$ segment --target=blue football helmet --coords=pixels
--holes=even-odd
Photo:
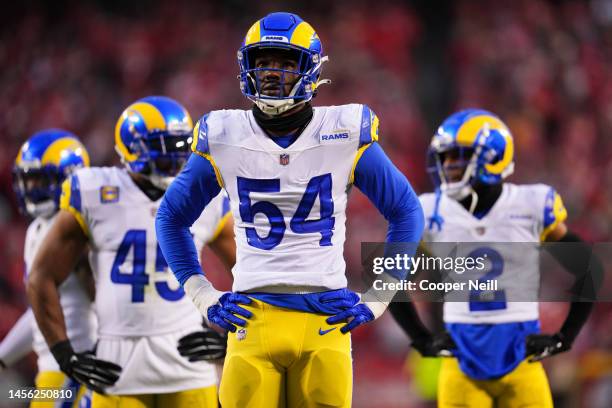
[[[468,109],[453,114],[444,121],[432,138],[428,152],[428,160],[427,169],[437,189],[441,192],[453,198],[460,200],[473,192],[473,187],[478,183],[491,185],[501,183],[503,179],[512,174],[514,167],[514,147],[513,138],[507,126],[495,115],[488,111],[476,109]]]
[[[270,115],[278,115],[294,107],[309,101],[315,96],[319,85],[331,82],[327,80],[320,80],[322,63],[327,61],[328,57],[323,55],[322,43],[312,26],[295,14],[284,12],[275,12],[259,20],[249,29],[237,54],[240,71],[239,80],[242,93],[253,102],[264,112]],[[268,49],[275,49],[291,53],[297,62],[297,71],[292,71],[280,68],[259,68],[255,66],[255,58],[262,51]],[[286,74],[296,75],[297,79],[290,92],[286,96],[282,90],[278,96],[262,95],[260,75],[262,71],[277,71],[280,78],[280,88],[284,89]]]
[[[191,152],[192,133],[193,123],[188,111],[180,104],[171,98],[160,96],[151,96],[139,100],[127,107],[123,112],[117,122],[115,130],[115,147],[123,163],[130,171],[144,175],[158,188],[165,190],[180,171]]]
[[[22,145],[17,156],[13,170],[13,183],[20,210],[32,217],[48,217],[52,215],[58,210],[61,191],[61,184],[74,169],[89,166],[90,162],[87,150],[75,135],[67,131],[59,129],[47,129],[34,134]]]

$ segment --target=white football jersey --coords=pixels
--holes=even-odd
[[[90,238],[90,260],[96,283],[96,311],[98,316],[100,336],[146,336],[173,332],[188,327],[197,327],[202,323],[202,317],[168,268],[156,238],[155,217],[162,198],[154,202],[138,188],[125,169],[114,167],[101,168],[86,168],[76,171],[64,191],[70,188],[70,196],[62,199],[62,208],[66,208],[75,215]],[[194,225],[192,232],[197,234],[196,243],[202,245],[210,240],[223,216],[223,196],[219,195],[207,208]],[[71,202],[68,207],[63,201]]]
[[[436,195],[432,193],[422,194],[420,198],[426,219],[425,229],[422,240],[427,244],[444,242],[459,243],[456,256],[485,256],[485,271],[460,274],[453,272],[449,275],[456,282],[497,279],[497,288],[484,295],[496,302],[476,302],[481,294],[466,290],[448,294],[444,307],[444,321],[448,323],[501,323],[526,321],[538,319],[538,305],[537,300],[540,282],[539,259],[540,243],[567,215],[560,197],[552,187],[543,184],[519,185],[504,183],[502,193],[488,213],[481,219],[474,217],[459,202],[444,195],[440,196],[437,212],[441,219],[440,226],[430,221],[436,209]],[[428,247],[437,256],[447,256],[448,247],[433,244]]]
[[[92,350],[95,343],[95,335],[97,327],[97,322],[90,299],[76,275],[71,273],[58,289],[60,297],[60,301],[64,315],[67,334],[74,349],[78,351]],[[24,258],[27,274],[30,269],[40,246],[56,218],[56,214],[50,218],[39,217],[33,220],[27,230],[24,251]],[[35,320],[33,320],[33,348],[38,357],[38,371],[59,371],[58,365],[50,351],[43,336],[38,327]]]
[[[294,142],[286,148],[277,145],[257,124],[251,111],[237,110],[213,111],[201,120],[194,131],[194,152],[210,159],[214,166],[219,180],[229,195],[234,220],[237,249],[237,261],[233,271],[233,291],[247,291],[270,286],[303,286],[336,289],[346,287],[345,264],[343,253],[347,198],[360,148],[377,139],[378,120],[372,111],[363,105],[352,104],[342,106],[316,107],[311,121]]]
[[[193,363],[178,354],[177,346],[179,338],[202,327],[203,318],[169,269],[156,239],[155,216],[162,199],[153,201],[139,189],[125,169],[115,167],[78,169],[64,186],[61,207],[71,212],[88,235],[91,248],[90,259],[96,283],[96,308],[99,324],[99,340],[96,353],[98,358],[116,363],[122,367],[122,374],[115,385],[107,389],[108,394],[115,395],[167,393],[210,386],[218,382],[214,364],[203,361]],[[215,236],[227,211],[225,197],[220,194],[210,203],[191,229],[198,251]]]

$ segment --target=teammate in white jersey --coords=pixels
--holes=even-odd
[[[193,123],[188,113],[177,101],[164,97],[146,97],[129,106],[118,120],[115,133],[116,148],[126,167],[88,168],[77,171],[62,185],[61,211],[55,224],[34,263],[28,286],[32,307],[44,335],[62,370],[68,373],[74,371],[72,346],[67,340],[55,288],[62,280],[77,254],[86,245],[90,245],[90,259],[96,286],[95,308],[99,323],[96,357],[114,363],[118,380],[99,384],[93,374],[89,384],[96,392],[91,399],[95,407],[167,407],[217,407],[217,377],[214,365],[207,361],[198,361],[208,356],[222,357],[225,340],[213,330],[202,330],[202,317],[169,270],[157,242],[154,222],[156,213],[166,188],[187,160]],[[195,223],[190,235],[199,247],[209,242],[229,267],[235,262],[232,225],[229,221],[227,201],[220,195]]]
[[[24,255],[26,279],[36,254],[57,216],[62,182],[76,169],[89,166],[89,157],[85,148],[74,134],[60,129],[48,129],[36,133],[27,140],[21,148],[16,159],[13,173],[15,190],[21,210],[33,219],[27,230],[24,248]],[[73,393],[71,400],[77,401],[78,384],[61,372],[41,334],[29,309],[19,320],[0,345],[0,365],[4,366],[12,364],[34,349],[37,356],[38,371],[35,382],[37,388],[70,388]],[[81,261],[58,288],[61,306],[65,317],[67,335],[79,352],[85,352],[93,349],[95,341],[96,322],[91,303],[93,296],[90,271],[83,253]],[[40,406],[40,402],[32,402],[32,407]]]
[[[380,316],[386,308],[387,302],[370,301],[347,289],[343,251],[348,194],[353,184],[365,193],[389,222],[388,242],[418,242],[423,228],[423,215],[418,200],[406,178],[395,168],[378,144],[378,118],[367,106],[358,104],[312,108],[310,101],[321,83],[321,64],[328,58],[323,55],[320,40],[312,27],[294,13],[271,13],[251,26],[238,53],[241,91],[254,103],[253,109],[213,111],[203,117],[194,128],[193,154],[182,172],[169,188],[157,215],[157,229],[161,247],[172,270],[200,310],[211,322],[229,330],[228,348],[220,390],[222,407],[347,407],[351,405],[352,383],[352,366],[349,331]],[[234,276],[233,292],[223,293],[216,290],[203,275],[188,229],[200,213],[223,188],[228,193],[235,222],[238,261],[232,271]]]
[[[395,303],[390,307],[393,315],[412,338],[417,349],[427,356],[438,355],[441,349],[452,349],[453,358],[444,359],[438,386],[439,407],[513,407],[523,406],[552,407],[552,398],[544,370],[538,360],[569,349],[592,309],[591,302],[573,302],[566,320],[559,332],[551,335],[539,334],[538,295],[540,282],[539,259],[540,242],[573,242],[572,255],[589,261],[591,251],[576,235],[568,231],[565,222],[567,214],[559,194],[551,187],[543,184],[519,185],[502,182],[513,170],[513,138],[505,124],[494,114],[482,110],[470,109],[453,114],[442,123],[431,142],[429,170],[437,187],[436,193],[422,194],[420,198],[426,217],[426,227],[423,236],[424,244],[433,255],[445,256],[448,246],[434,244],[442,242],[460,243],[458,251],[469,249],[469,253],[457,256],[486,257],[490,262],[490,268],[478,276],[478,282],[497,281],[497,289],[492,291],[466,291],[444,304],[444,322],[450,338],[432,337],[420,322],[410,303]],[[580,265],[552,248],[551,253],[577,278],[578,287],[602,272],[600,267],[591,277]],[[463,274],[452,274],[452,280],[461,281]]]

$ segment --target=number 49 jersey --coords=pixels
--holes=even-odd
[[[90,261],[96,284],[95,308],[98,316],[100,336],[148,336],[173,332],[189,327],[198,327],[202,321],[202,317],[170,271],[157,242],[155,227],[155,215],[161,200],[153,201],[138,188],[124,168],[80,168],[64,183],[60,207],[73,214],[89,238],[90,249]],[[197,246],[210,241],[224,215],[223,196],[219,194],[191,228]]]
[[[462,291],[458,296],[470,298],[462,301],[447,301],[444,306],[444,322],[449,323],[461,323],[488,324],[529,321],[538,319],[538,307],[537,298],[540,280],[539,261],[539,244],[558,224],[566,219],[567,214],[560,197],[553,188],[543,184],[523,185],[504,183],[502,193],[488,213],[481,219],[476,218],[458,202],[443,195],[439,196],[429,193],[420,196],[426,219],[426,227],[423,237],[423,242],[446,242],[459,243],[457,255],[488,258],[486,271],[479,272],[475,279],[480,282],[494,279],[499,283],[496,291]],[[434,256],[444,256],[449,247],[430,245]],[[474,275],[469,276],[451,273],[453,280],[460,282],[470,279],[474,280]],[[488,301],[477,301],[484,298]]]
[[[378,139],[378,118],[366,105],[353,104],[341,106],[316,107],[311,121],[292,144],[285,148],[281,147],[264,132],[256,122],[251,111],[235,110],[213,111],[200,120],[194,130],[193,151],[210,161],[215,169],[218,182],[228,193],[234,218],[237,249],[237,262],[233,270],[235,291],[245,291],[272,286],[304,286],[334,289],[346,287],[345,264],[343,257],[347,196],[356,163],[366,145]]]

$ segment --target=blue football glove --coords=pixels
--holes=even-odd
[[[343,321],[348,322],[340,329],[343,334],[351,331],[357,327],[375,319],[373,312],[363,303],[358,303],[348,309],[328,318],[326,321],[329,324],[336,324]]]
[[[343,289],[331,291],[320,296],[319,301],[329,307],[341,310],[347,309],[352,307],[359,303],[360,299],[359,295],[352,291],[345,288]]]
[[[239,306],[239,304],[249,304],[253,301],[246,296],[238,293],[227,292],[220,297],[217,303],[208,308],[207,313],[208,321],[217,325],[231,332],[235,332],[237,328],[236,326],[246,326],[247,322],[238,316],[241,316],[248,319],[252,317],[252,313],[249,311]]]

